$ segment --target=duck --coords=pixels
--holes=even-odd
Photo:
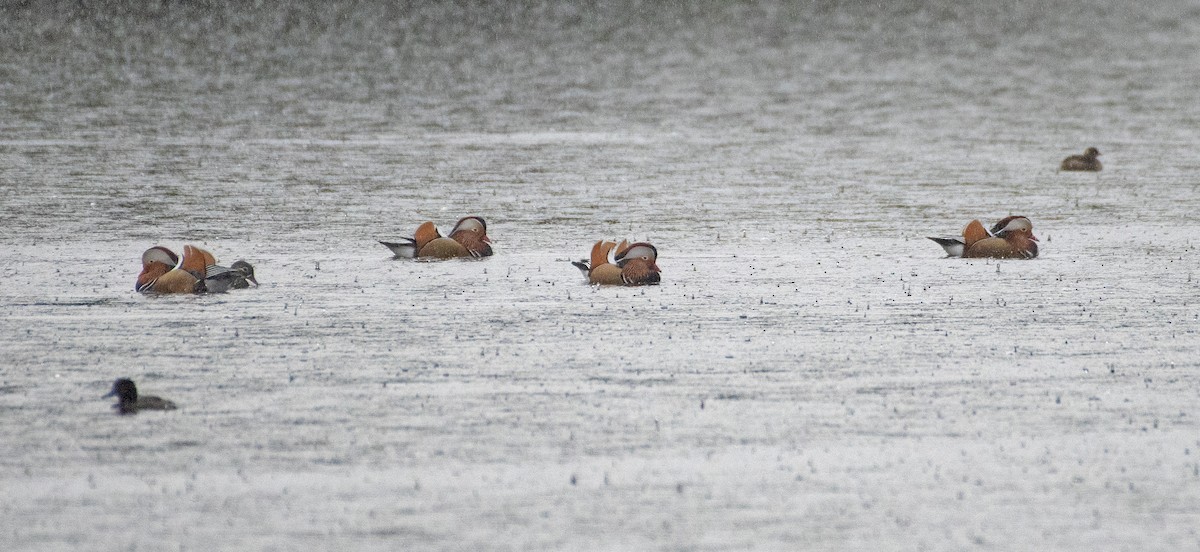
[[[440,259],[469,257],[479,258],[493,255],[491,241],[486,232],[486,221],[480,216],[468,216],[459,220],[450,233],[449,237],[442,236],[432,221],[428,221],[421,224],[414,233],[413,238],[404,238],[399,242],[378,242],[392,250],[394,258],[417,258]]]
[[[174,410],[178,407],[171,401],[155,396],[139,396],[135,383],[129,378],[120,378],[114,381],[111,391],[101,398],[118,397],[118,402],[112,406],[121,414],[135,414],[142,410]]]
[[[656,263],[657,251],[654,246],[646,242],[630,243],[624,240],[620,243],[609,241],[599,240],[593,246],[589,260],[572,262],[583,274],[591,285],[622,285],[627,286],[654,285],[660,282],[660,270]],[[611,252],[615,252],[613,263],[608,260]]]
[[[238,260],[229,267],[214,265],[206,267],[206,275],[203,281],[205,293],[222,293],[232,289],[246,289],[252,284],[256,287],[260,286],[256,280],[253,266],[245,260]]]
[[[1025,216],[1010,216],[999,220],[989,231],[979,220],[973,220],[964,228],[961,238],[933,237],[929,238],[943,247],[949,257],[976,258],[1004,258],[1027,259],[1037,258],[1038,252],[1038,239],[1032,234],[1032,222]]]
[[[1060,170],[1065,171],[1101,171],[1103,167],[1101,163],[1097,158],[1101,154],[1096,147],[1088,147],[1082,155],[1072,155],[1065,158],[1061,163]]]
[[[258,286],[252,265],[244,260],[237,261],[230,267],[219,266],[214,256],[203,248],[185,244],[183,257],[178,256],[171,250],[163,246],[154,246],[146,250],[142,255],[143,269],[137,279],[135,290],[144,293],[216,293],[234,289],[245,289],[251,284]]]

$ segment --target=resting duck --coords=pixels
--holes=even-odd
[[[949,257],[978,258],[1003,258],[1032,259],[1038,256],[1038,239],[1032,234],[1032,223],[1026,216],[1009,216],[996,223],[989,231],[977,220],[972,221],[963,229],[962,238],[949,238],[929,237],[943,247]]]
[[[451,232],[449,237],[443,237],[432,222],[425,222],[418,227],[413,238],[402,238],[401,242],[379,242],[391,250],[396,258],[429,258],[440,259],[466,257],[480,258],[493,255],[491,242],[486,233],[486,223],[483,218],[476,216],[469,216],[460,219]]]
[[[255,287],[259,285],[255,277],[253,266],[246,261],[240,260],[233,263],[230,267],[212,266],[207,267],[204,281],[205,291],[209,293],[222,293],[231,289],[247,289],[252,283]]]
[[[1060,170],[1067,171],[1102,171],[1102,164],[1097,158],[1101,153],[1094,147],[1088,147],[1085,151],[1083,155],[1073,155],[1069,156],[1063,160],[1060,166]]]
[[[214,256],[206,250],[190,245],[185,245],[183,256],[178,256],[168,248],[161,246],[154,246],[145,251],[142,256],[143,268],[137,279],[135,290],[144,293],[190,293],[223,292],[229,289],[244,289],[251,284],[258,285],[252,265],[245,261],[237,261],[230,267],[219,266]]]
[[[118,410],[118,414],[134,414],[142,410],[174,410],[178,407],[171,401],[155,396],[139,396],[134,382],[130,379],[120,378],[115,381],[111,391],[101,398],[106,398],[114,396],[118,397],[118,403],[114,404],[113,408]]]
[[[660,283],[660,268],[656,265],[657,251],[653,245],[643,242],[630,244],[625,241],[619,243],[601,240],[593,245],[590,261],[580,261],[571,263],[581,270],[591,284],[604,285],[624,285],[629,286],[652,285]],[[615,250],[614,262],[609,262],[608,255]]]

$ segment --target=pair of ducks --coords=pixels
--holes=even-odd
[[[602,285],[652,285],[660,282],[660,270],[656,263],[657,249],[647,242],[630,243],[625,240],[619,243],[600,240],[593,246],[590,261],[573,262],[583,273],[590,283]],[[450,233],[449,237],[443,237],[432,222],[425,222],[418,227],[412,238],[404,238],[399,242],[379,242],[391,250],[396,258],[437,259],[472,257],[477,258],[493,255],[490,239],[486,236],[486,223],[482,217],[468,216],[459,220]],[[615,253],[613,260],[609,261],[609,253]]]
[[[142,256],[143,268],[136,281],[135,290],[144,293],[222,293],[231,289],[245,289],[251,284],[258,286],[252,265],[242,259],[227,267],[219,266],[214,256],[204,249],[191,245],[185,245],[181,256],[162,246],[154,246],[145,251]]]
[[[964,229],[961,237],[944,238],[936,237],[928,238],[940,244],[950,257],[975,258],[1030,259],[1037,257],[1039,240],[1032,234],[1032,222],[1025,216],[1009,216],[998,221],[990,230],[985,228],[979,220],[972,220]],[[656,264],[657,250],[653,245],[643,242],[631,244],[623,240],[619,243],[602,240],[593,245],[590,261],[573,262],[584,274],[592,284],[609,285],[651,285],[660,283],[660,269]],[[615,250],[614,262],[608,262],[609,254]]]
[[[217,293],[258,285],[252,265],[242,259],[227,267],[219,266],[212,253],[192,245],[185,245],[181,256],[164,246],[154,246],[144,252],[142,258],[143,268],[137,279],[135,290],[146,293]],[[432,222],[426,222],[417,229],[414,238],[406,238],[400,243],[380,242],[392,249],[397,257],[425,258],[480,257],[492,255],[490,241],[486,235],[486,223],[482,218],[473,216],[461,219],[448,238],[442,237]]]

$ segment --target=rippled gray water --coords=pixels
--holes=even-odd
[[[0,539],[5,550],[495,549],[1182,550],[1200,546],[1200,353],[1197,255],[1200,5],[1174,0],[1137,7],[1121,2],[941,2],[657,5],[571,2],[520,7],[327,5],[233,9],[186,6],[10,5],[0,30],[0,497]],[[219,296],[147,297],[132,292],[144,248],[200,243],[227,263],[243,257],[255,264],[263,287]],[[498,253],[485,261],[397,262],[375,241],[408,235],[424,219],[448,226],[467,213],[485,216]],[[1043,256],[1028,262],[948,259],[924,236],[956,233],[972,217],[990,222],[1011,213],[1032,218]],[[599,238],[643,238],[659,246],[663,286],[591,289],[571,265]],[[120,375],[181,405],[175,412],[118,417],[100,397]],[[1101,174],[1057,173],[1059,159],[1091,145],[1103,151]]]

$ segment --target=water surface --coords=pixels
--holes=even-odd
[[[133,549],[625,549],[1182,550],[1200,545],[1200,440],[1197,425],[1200,263],[1195,254],[1200,98],[1188,77],[1200,63],[1200,10],[1187,1],[1134,7],[1118,2],[708,4],[667,8],[636,3],[550,3],[518,7],[325,5],[235,10],[192,6],[13,6],[0,33],[0,274],[0,443],[0,537],[12,550]],[[226,263],[243,257],[256,265],[262,288],[216,296],[146,297],[132,292],[143,249],[206,246]],[[498,253],[488,260],[418,263],[394,260],[376,240],[406,236],[425,219],[447,228],[467,213],[485,216]],[[955,234],[971,217],[993,221],[1013,213],[1032,217],[1043,255],[1027,262],[945,259],[928,235]],[[588,287],[572,265],[599,238],[649,239],[659,250],[664,285],[637,289]],[[176,412],[117,417],[99,396],[121,375],[182,405]],[[1058,173],[1058,161],[1089,146],[1099,147],[1106,169],[1100,174]]]

